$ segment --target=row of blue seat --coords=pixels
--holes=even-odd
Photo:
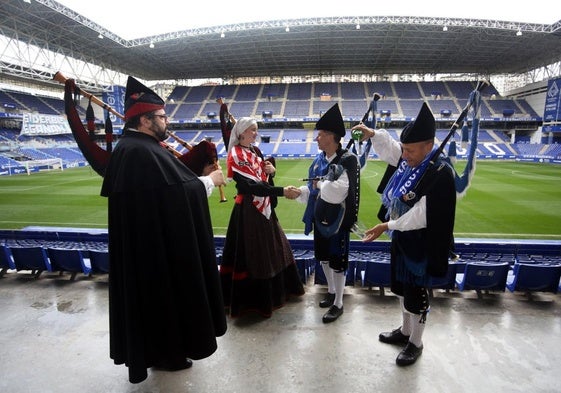
[[[531,293],[536,292],[544,292],[557,293],[561,288],[561,264],[541,263],[515,263],[511,265],[507,262],[492,262],[470,261],[468,262],[450,262],[447,275],[439,278],[433,278],[431,289],[460,290],[458,291],[475,290],[480,298],[483,291],[503,291]],[[356,268],[361,280],[363,287],[379,287],[383,295],[383,287],[390,287],[390,265],[388,261],[369,261]]]
[[[503,291],[507,288],[512,292],[546,292],[557,293],[561,288],[561,264],[532,262],[528,260],[512,264],[503,261],[491,262],[474,261],[474,260],[450,262],[447,276],[439,278],[434,278],[431,289],[460,290],[475,290],[481,297],[481,291]],[[37,278],[43,272],[70,272],[72,280],[80,272],[86,275],[109,272],[108,250],[92,249],[84,250],[68,247],[39,246],[34,244],[9,247],[0,243],[0,277],[8,270],[30,270]],[[352,255],[347,276],[347,285],[354,285],[359,281],[363,287],[379,287],[382,295],[385,288],[390,286],[390,264],[385,253],[372,253],[368,255]],[[314,284],[327,284],[322,269],[309,250],[299,251],[295,250],[294,254],[302,281],[306,282],[314,274]],[[219,252],[218,264],[221,259]]]
[[[8,270],[29,271],[37,278],[44,272],[60,272],[60,274],[67,272],[71,274],[70,280],[74,280],[78,273],[82,273],[87,276],[94,274],[104,274],[109,272],[109,260],[107,251],[95,249],[87,250],[81,250],[73,248],[65,248],[45,247],[34,245],[14,247],[10,247],[0,244],[0,277],[4,275]]]

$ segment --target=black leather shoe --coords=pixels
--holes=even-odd
[[[327,308],[332,306],[334,302],[335,298],[335,294],[327,293],[327,294],[324,299],[319,302],[319,307],[322,308]]]
[[[423,349],[423,344],[419,347],[416,346],[410,342],[409,342],[405,348],[400,352],[396,359],[396,364],[399,366],[407,366],[415,363],[417,359],[421,356]]]
[[[191,368],[193,364],[192,360],[188,358],[185,359],[169,361],[164,361],[153,366],[155,367],[155,368],[166,371],[177,371],[185,369]]]
[[[395,329],[390,332],[384,332],[379,334],[379,341],[390,344],[400,344],[404,345],[408,343],[409,341],[409,336],[404,335],[401,331],[401,327],[400,327],[396,329]]]
[[[338,319],[343,313],[343,306],[339,308],[333,304],[325,314],[324,314],[322,319],[323,323],[329,323],[334,321]]]

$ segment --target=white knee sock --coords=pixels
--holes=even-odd
[[[345,272],[344,271],[342,272],[333,272],[333,276],[336,290],[335,292],[336,294],[334,302],[334,305],[340,308],[343,306],[343,297],[346,278]]]
[[[334,274],[333,270],[329,266],[329,262],[327,261],[320,261],[324,274],[325,275],[328,287],[328,291],[331,295],[332,294],[336,293],[336,290],[333,273]]]
[[[410,318],[412,326],[412,329],[409,341],[413,344],[418,347],[422,346],[422,338],[426,323],[419,322],[421,317],[420,315],[414,314],[410,314]]]
[[[412,327],[410,315],[412,314],[405,310],[404,303],[404,299],[402,296],[398,296],[399,298],[401,308],[402,312],[402,322],[401,331],[405,336],[409,336],[411,335]]]

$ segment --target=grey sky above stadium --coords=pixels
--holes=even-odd
[[[265,2],[257,0],[217,0],[193,3],[182,0],[161,0],[151,3],[139,2],[135,0],[98,0],[94,1],[74,0],[57,0],[62,4],[79,13],[125,39],[132,39],[196,28],[227,25],[233,23],[240,23],[313,17],[354,16],[411,16],[485,19],[518,22],[550,24],[561,19],[561,13],[551,0],[537,0],[515,4],[512,0],[506,1],[472,0],[465,2],[449,0],[401,0],[394,2],[388,2],[361,0],[347,0],[335,2],[326,2],[291,0]]]

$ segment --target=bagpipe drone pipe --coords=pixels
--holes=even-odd
[[[450,137],[453,137],[460,122],[462,123],[461,134],[461,146],[464,150],[469,143],[469,148],[466,157],[466,164],[461,175],[454,170],[456,192],[458,198],[463,197],[466,193],[475,172],[475,162],[479,131],[481,100],[481,92],[484,87],[488,85],[488,82],[483,81],[478,83],[478,85],[475,90],[470,93],[466,106],[462,112],[466,112],[462,118],[462,114],[456,122],[453,131]],[[452,138],[448,150],[448,154],[445,160],[453,167],[456,162],[457,150],[456,141]],[[472,113],[471,128],[470,133],[467,115],[470,109]]]
[[[64,99],[65,103],[65,112],[74,138],[83,155],[94,171],[103,177],[112,152],[113,132],[110,113],[124,120],[124,116],[92,94],[78,87],[73,79],[67,78],[58,71],[53,79],[65,85]],[[183,155],[170,144],[164,141],[160,144],[170,151],[198,176],[202,175],[202,169],[195,157],[202,156],[204,162],[213,162],[218,170],[217,154],[215,145],[211,143],[191,145],[174,134],[169,133],[179,144],[189,150]],[[92,136],[95,130],[93,109],[91,106],[92,102],[107,111],[105,122],[106,143],[107,149],[104,149],[93,140]],[[77,111],[77,105],[80,95],[89,99],[88,106],[86,113],[87,131]],[[221,201],[225,201],[223,186],[219,186]]]
[[[490,84],[485,79],[477,83],[476,87],[470,94],[466,104],[458,117],[451,127],[447,135],[438,148],[434,152],[430,158],[430,165],[435,165],[435,161],[441,156],[447,143],[455,134],[461,123],[462,124],[461,135],[461,142],[464,147],[467,145],[469,139],[470,146],[468,152],[466,165],[461,175],[456,170],[454,166],[456,155],[456,144],[453,139],[450,145],[448,155],[444,158],[454,170],[455,184],[457,197],[463,197],[470,185],[475,169],[475,159],[477,146],[480,116],[481,98],[481,91]],[[472,117],[471,137],[469,137],[468,122],[468,115],[471,111]],[[421,182],[422,176],[417,183],[417,185]]]
[[[351,137],[345,149],[352,153],[358,158],[361,170],[365,167],[372,145],[370,138],[366,143],[366,147],[362,149],[363,142],[361,142],[362,132],[358,130],[351,132]],[[368,107],[359,124],[368,124],[375,129],[377,120],[376,118],[377,114],[377,102],[382,96],[378,93],[374,93],[373,98]],[[330,167],[330,174],[322,177],[300,179],[303,181],[316,181],[323,180],[328,178],[332,181],[337,179],[341,172],[341,168]],[[372,112],[372,123],[368,122],[370,112]]]
[[[346,148],[355,154],[359,160],[361,171],[366,165],[368,156],[372,147],[372,143],[370,139],[367,140],[363,150],[362,148],[363,142],[361,141],[362,131],[356,130],[351,132],[351,138],[348,143]],[[369,128],[376,128],[377,120],[377,103],[381,97],[380,93],[375,92],[367,109],[360,122],[360,123],[371,126]],[[372,113],[372,121],[368,124],[369,113]]]
[[[481,91],[490,84],[487,81],[483,80],[477,83],[476,87],[470,94],[467,102],[443,141],[430,158],[430,165],[434,165],[436,160],[443,152],[446,145],[451,138],[452,140],[449,147],[448,154],[444,159],[454,169],[455,185],[457,197],[460,198],[465,195],[470,185],[475,169],[475,161],[479,128],[481,99]],[[456,157],[456,142],[453,138],[460,124],[462,124],[461,135],[461,145],[464,149],[469,141],[470,144],[467,156],[467,162],[462,174],[458,174],[454,166]],[[397,167],[391,165],[387,165],[385,172],[377,188],[377,192],[382,194],[385,188]],[[382,204],[377,215],[378,219],[383,222],[387,220],[386,216],[387,210]],[[468,116],[471,110],[472,114],[471,136],[469,135]],[[421,182],[418,180],[417,185]]]
[[[216,101],[220,104],[219,115],[221,130],[223,141],[226,151],[228,150],[229,141],[232,129],[235,123],[235,119],[229,112],[227,104],[223,102],[223,97],[218,97]]]

